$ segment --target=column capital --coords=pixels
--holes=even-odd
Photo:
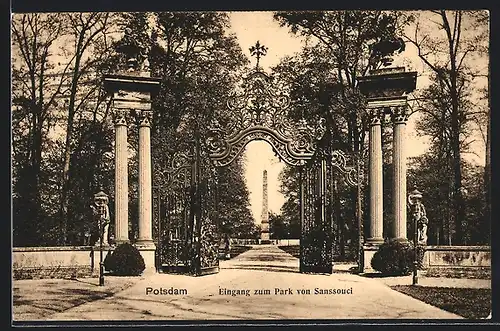
[[[408,119],[409,113],[408,115],[407,107],[405,106],[402,106],[398,107],[393,107],[392,110],[392,120],[394,124],[406,124],[406,122]]]
[[[138,110],[135,111],[135,116],[137,123],[138,126],[141,127],[149,127],[151,126],[152,118],[152,111]]]
[[[385,113],[383,108],[370,108],[369,110],[368,108],[369,115],[370,125],[381,125],[381,123]]]
[[[115,126],[127,126],[127,121],[128,111],[123,109],[118,109],[113,111],[113,118]]]

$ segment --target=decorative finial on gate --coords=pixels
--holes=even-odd
[[[255,45],[250,47],[249,49],[251,53],[251,56],[256,56],[257,59],[256,66],[257,71],[259,67],[259,61],[261,56],[265,56],[267,53],[268,47],[261,45],[259,41],[257,41]]]

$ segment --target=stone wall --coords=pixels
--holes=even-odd
[[[490,246],[427,246],[424,255],[423,262],[423,266],[428,275],[440,275],[442,270],[447,275],[454,272],[473,276],[477,272],[485,273],[485,270],[491,270],[491,250]],[[377,250],[377,246],[366,246],[364,249],[364,272],[371,272],[375,271],[371,267],[371,259]]]
[[[428,246],[425,253],[423,263],[426,276],[439,277],[451,277],[474,278],[491,278],[491,248],[488,246]]]
[[[424,256],[424,267],[428,268],[451,267],[491,267],[491,250],[490,246],[427,246]]]
[[[100,250],[98,246],[62,246],[60,247],[14,247],[12,253],[12,271],[13,279],[61,278],[68,278],[97,277],[99,273]],[[145,247],[136,245],[144,260],[146,267],[144,273],[155,271],[155,246],[149,246]],[[103,262],[109,252],[113,252],[114,248],[107,246],[103,248]]]
[[[12,253],[12,270],[14,279],[41,278],[54,278],[96,276],[99,271],[99,263],[100,257],[98,247],[84,246],[64,246],[62,247],[14,247]],[[108,247],[103,250],[103,260],[112,249]]]
[[[278,245],[283,246],[289,246],[300,245],[300,239],[269,239],[268,244]],[[231,245],[255,245],[260,244],[260,239],[247,239],[231,238],[230,241]]]

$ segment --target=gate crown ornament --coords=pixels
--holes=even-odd
[[[316,144],[323,136],[326,131],[326,120],[322,118],[314,125],[309,125],[303,120],[296,123],[288,117],[288,109],[290,105],[290,99],[288,95],[278,89],[272,77],[257,67],[243,78],[243,84],[228,97],[227,107],[230,111],[229,118],[223,121],[216,118],[212,121],[207,140],[207,144],[210,156],[218,166],[224,166],[230,164],[242,151],[246,144],[253,140],[265,140],[270,144],[280,159],[291,165],[300,165],[312,157],[315,151]],[[220,123],[221,121],[228,123],[224,128]]]

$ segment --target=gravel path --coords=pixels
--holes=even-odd
[[[299,274],[299,260],[269,244],[268,246],[257,246],[231,260],[221,262],[221,271],[217,274],[200,277],[160,274],[155,274],[145,277],[133,286],[110,297],[81,305],[50,316],[49,320],[193,320],[318,319],[455,319],[460,317],[392,290],[378,279],[371,279],[343,272],[335,273],[331,275]]]

